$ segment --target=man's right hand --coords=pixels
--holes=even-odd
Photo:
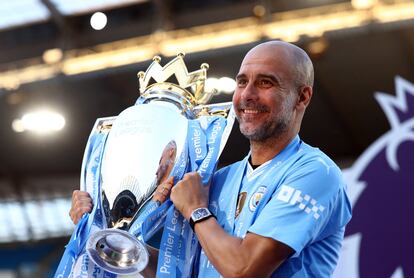
[[[84,213],[90,213],[92,210],[93,205],[92,200],[88,192],[84,191],[76,190],[73,191],[72,200],[72,205],[70,211],[69,210],[69,215],[74,224],[77,224],[81,218]]]

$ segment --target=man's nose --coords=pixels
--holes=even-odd
[[[249,82],[246,86],[242,92],[241,97],[244,101],[248,101],[257,100],[259,96],[259,93],[254,83],[255,82]]]

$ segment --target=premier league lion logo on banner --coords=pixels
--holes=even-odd
[[[398,76],[395,78],[396,96],[383,93],[376,93],[375,96],[386,115],[391,127],[389,131],[376,140],[357,160],[351,168],[345,170],[344,174],[348,184],[351,200],[353,204],[353,219],[347,227],[346,236],[340,261],[334,277],[393,278],[401,278],[414,277],[414,266],[412,255],[414,248],[414,226],[412,214],[414,208],[414,85]]]

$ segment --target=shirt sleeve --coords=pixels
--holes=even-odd
[[[296,251],[293,256],[297,256],[303,249],[307,245],[320,238],[335,232],[346,224],[350,218],[350,207],[345,192],[345,187],[341,173],[338,167],[332,162],[319,157],[305,162],[298,166],[292,168],[272,195],[272,197],[259,213],[256,219],[248,231],[263,236],[272,238],[289,246]]]

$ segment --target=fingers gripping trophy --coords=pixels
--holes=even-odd
[[[204,84],[207,76],[208,64],[202,64],[200,69],[189,73],[184,61],[184,54],[180,54],[164,66],[160,64],[161,58],[156,56],[146,72],[138,72],[140,96],[135,104],[122,112],[117,117],[98,118],[88,140],[82,164],[80,189],[89,193],[93,200],[93,208],[91,214],[85,214],[77,224],[54,277],[114,277],[128,275],[135,275],[144,269],[148,263],[147,241],[163,228],[159,264],[163,257],[163,252],[176,257],[175,265],[170,264],[168,271],[183,276],[189,271],[185,261],[192,258],[191,250],[195,250],[196,239],[186,221],[178,212],[168,198],[168,189],[163,184],[177,182],[186,172],[197,171],[206,185],[209,181],[232,128],[234,117],[231,103],[207,104],[215,92],[204,93]],[[173,231],[168,225],[174,225],[175,235],[167,234],[166,230]],[[174,75],[177,83],[168,82]],[[165,260],[161,269],[160,277],[165,269]],[[162,245],[175,251],[163,250]]]

